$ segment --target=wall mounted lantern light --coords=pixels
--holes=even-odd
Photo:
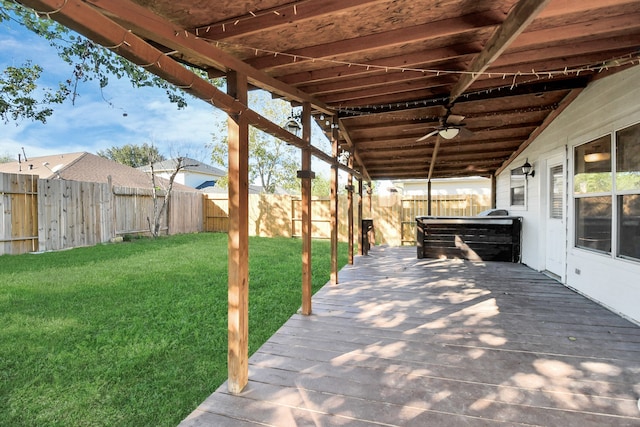
[[[535,170],[533,170],[533,166],[528,162],[528,158],[527,158],[521,168],[522,168],[522,172],[525,176],[525,178],[529,177],[529,176],[533,178],[535,175]]]
[[[301,136],[302,132],[302,126],[300,122],[300,115],[295,115],[293,109],[286,123],[285,122],[284,128],[289,132],[299,137]]]

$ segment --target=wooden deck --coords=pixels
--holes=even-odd
[[[183,426],[491,426],[495,425],[578,426],[640,426],[640,328],[543,275],[517,263],[477,263],[455,260],[416,259],[415,247],[378,248],[341,270],[339,286],[327,285],[313,297],[313,316],[294,315],[250,360],[250,383],[240,396],[229,395],[225,383],[179,425]]]

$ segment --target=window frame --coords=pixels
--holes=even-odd
[[[640,188],[629,190],[618,190],[616,186],[619,172],[617,163],[619,143],[618,138],[619,133],[635,126],[640,126],[640,121],[611,129],[609,132],[572,146],[572,155],[571,194],[572,200],[573,240],[572,244],[574,249],[580,250],[618,260],[622,260],[640,264],[640,255],[636,257],[621,254],[621,246],[622,214],[620,207],[624,196],[640,196]],[[607,191],[576,192],[576,180],[577,172],[576,158],[578,148],[607,136],[610,140],[610,150],[611,156],[609,160],[611,185]],[[609,252],[578,245],[578,200],[605,196],[610,199],[611,218],[610,225],[610,233],[611,239]],[[637,143],[640,144],[640,138]]]
[[[618,170],[618,142],[619,134],[624,131],[636,127],[640,127],[640,121],[617,129],[612,132],[614,140],[614,148],[612,176],[613,176],[613,206],[615,210],[614,216],[616,221],[612,230],[616,239],[614,248],[611,249],[615,251],[615,258],[622,259],[640,264],[640,254],[636,257],[621,254],[622,242],[621,234],[623,223],[623,214],[621,211],[621,202],[625,196],[636,196],[640,197],[640,187],[631,189],[619,190],[617,187],[619,171]],[[636,143],[640,145],[640,137]]]
[[[510,170],[510,179],[509,196],[510,208],[513,210],[527,210],[528,191],[527,178],[522,171],[522,167],[518,167]],[[523,187],[523,195],[521,204],[514,204],[513,189]],[[520,185],[514,186],[514,183],[522,184]]]

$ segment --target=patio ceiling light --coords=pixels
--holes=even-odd
[[[598,152],[594,153],[586,154],[584,156],[584,161],[587,163],[591,163],[610,160],[611,156],[612,155],[608,152]]]
[[[445,139],[451,139],[455,138],[458,134],[460,130],[459,128],[455,127],[448,127],[450,128],[446,128],[439,131],[439,135]]]
[[[285,122],[284,128],[289,132],[299,137],[301,136],[302,132],[302,126],[299,120],[301,115],[295,115],[293,109],[286,123]]]

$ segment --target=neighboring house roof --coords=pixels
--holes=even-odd
[[[191,158],[185,157],[183,160],[183,171],[194,172],[223,177],[227,174],[225,171]],[[154,164],[154,170],[157,172],[173,172],[177,166],[178,159],[174,158],[160,162]],[[146,172],[151,172],[150,164],[137,168]]]
[[[216,182],[217,181],[212,180],[208,180],[206,181],[194,188],[201,190],[210,187],[214,187]]]
[[[67,180],[91,182],[107,183],[109,175],[114,186],[141,188],[151,188],[152,184],[150,176],[142,171],[87,152],[79,152],[30,158],[26,161],[0,164],[0,172],[38,175],[40,179],[53,179],[58,178]],[[174,182],[173,190],[184,191],[194,191],[194,189]],[[157,178],[166,183],[165,179]]]

